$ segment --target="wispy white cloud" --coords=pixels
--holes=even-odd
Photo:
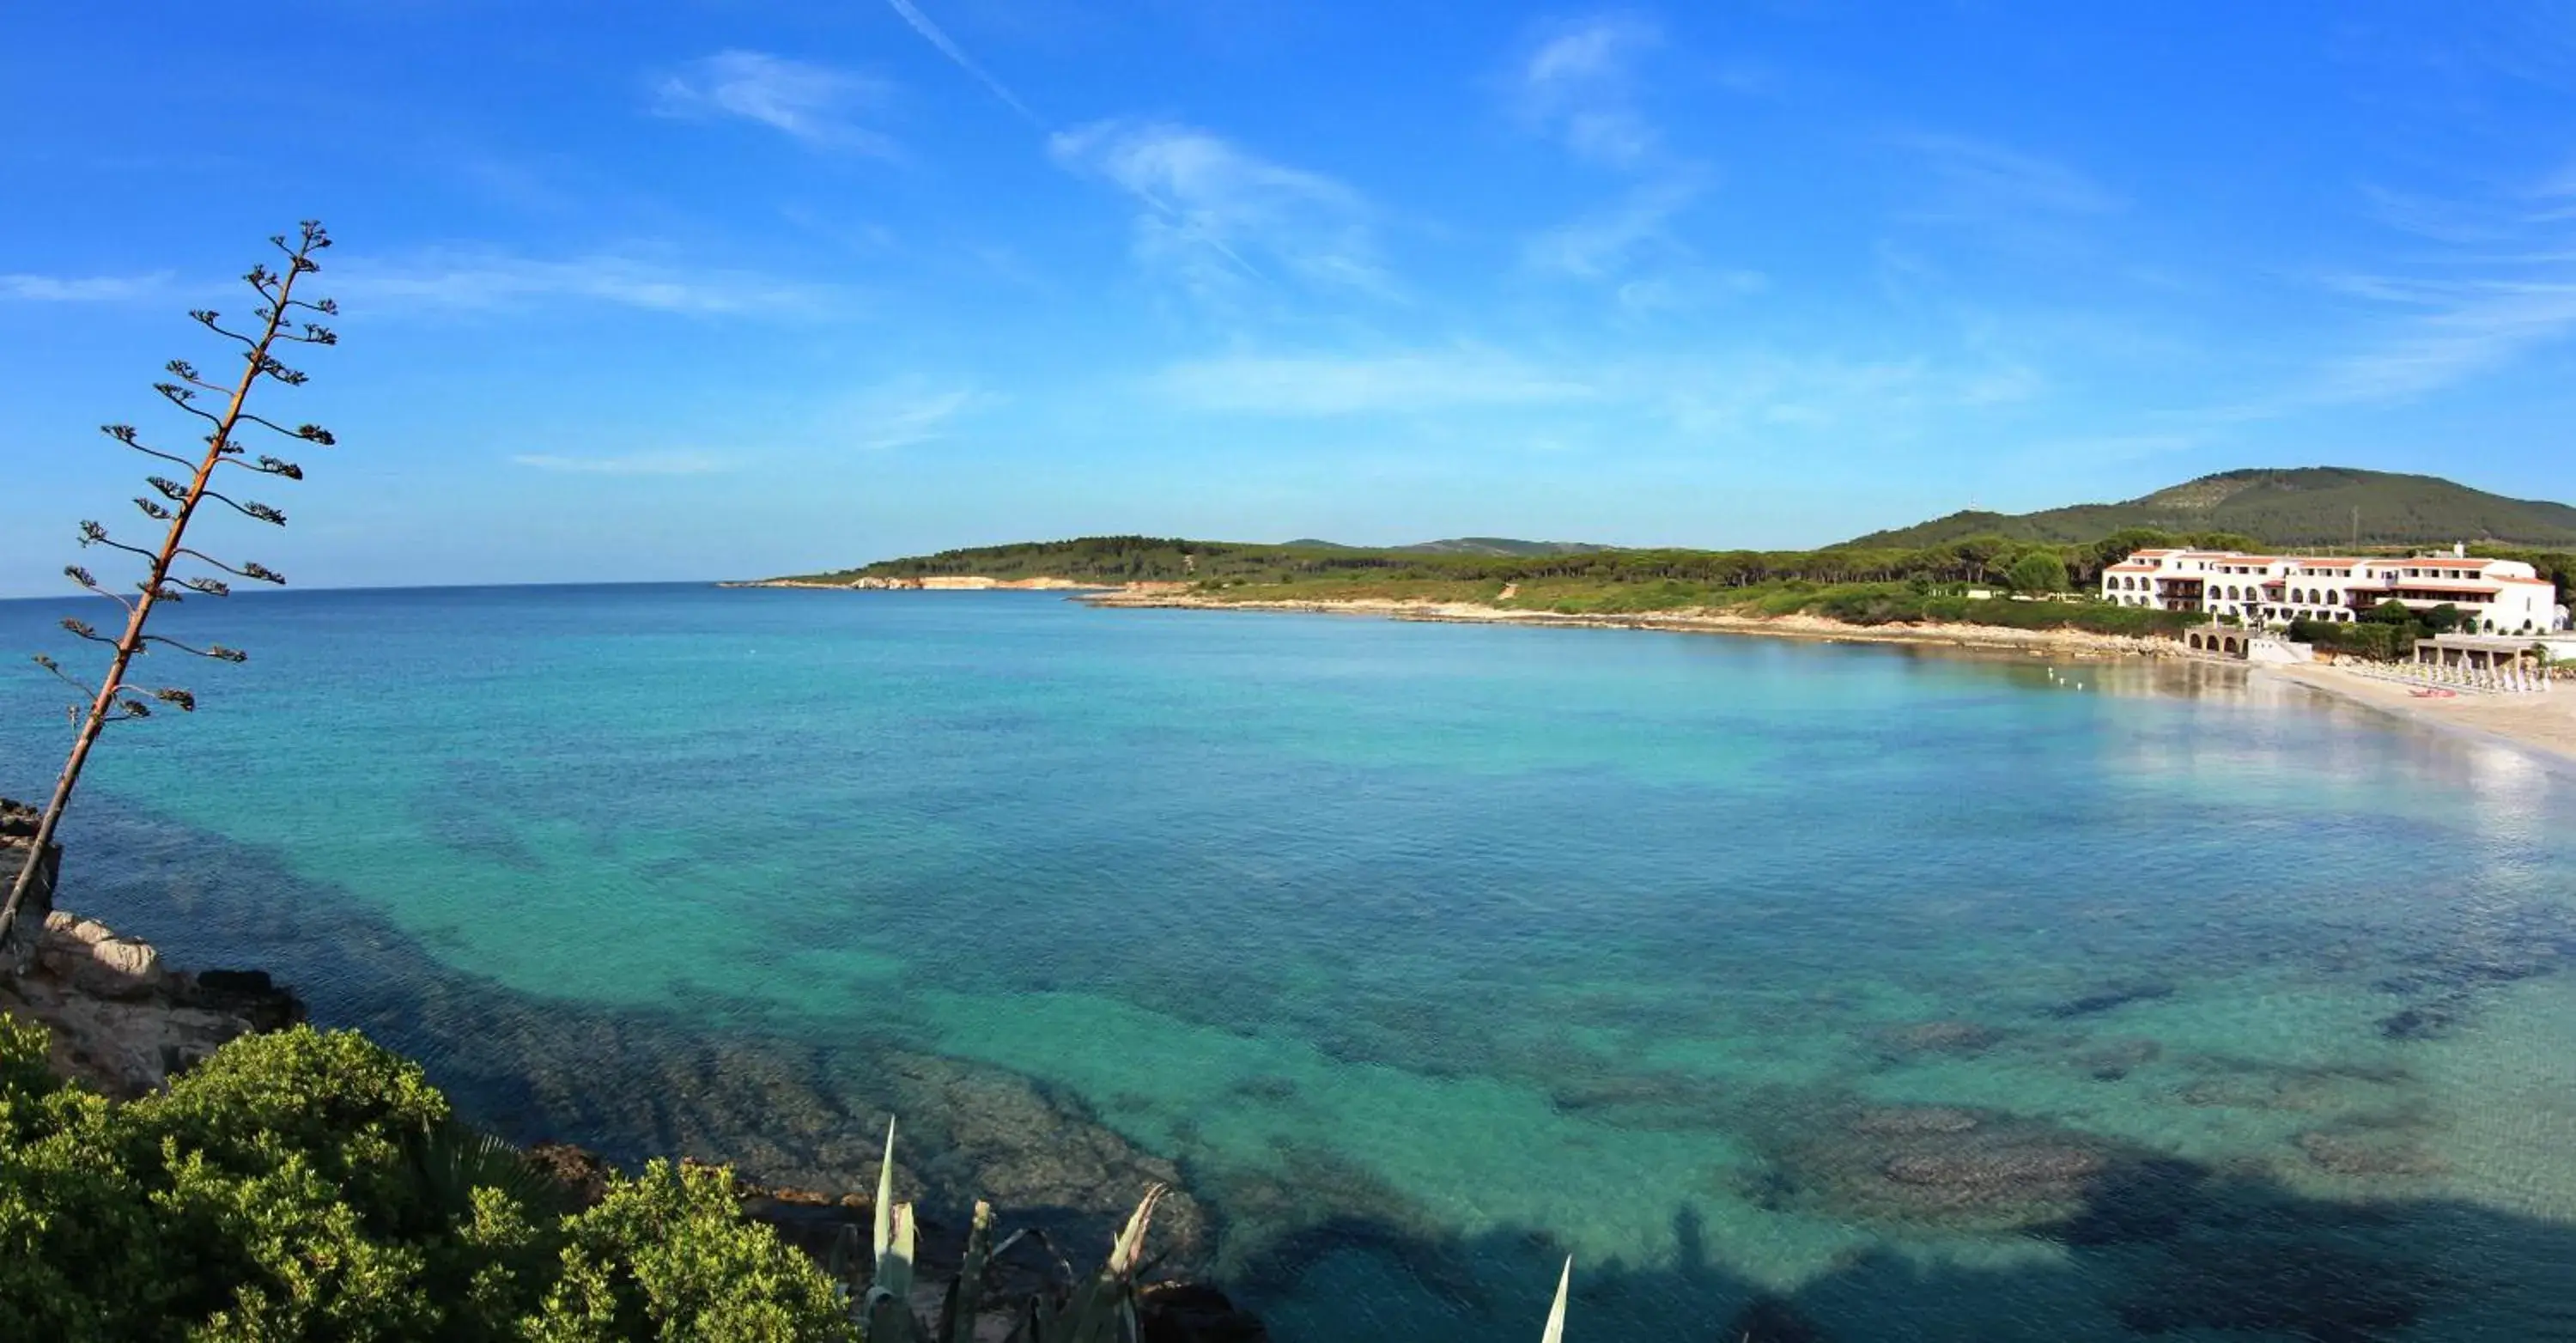
[[[0,274],[0,300],[57,303],[117,302],[161,295],[168,290],[174,277],[168,271],[144,275],[65,277],[25,274]]]
[[[547,454],[514,455],[510,461],[519,466],[552,473],[627,476],[682,476],[708,474],[733,469],[731,460],[706,453],[680,451],[608,456],[570,456]]]
[[[2023,217],[2036,213],[2064,215],[2104,215],[2125,209],[2126,201],[2118,194],[2072,168],[1996,144],[1957,135],[1917,133],[1893,137],[1896,145],[1915,154],[1936,185],[1933,197],[1921,214],[1925,217],[1979,222]]]
[[[2400,400],[2442,389],[2500,367],[2533,350],[2576,335],[2576,274],[2554,279],[2395,280],[2384,277],[2345,277],[2338,286],[2353,296],[2411,311],[2400,318],[2395,332],[2374,347],[2338,359],[2327,368],[2311,393],[2313,399],[2334,403]]]
[[[1659,395],[1666,414],[1682,433],[1708,437],[1754,437],[1783,430],[1846,429],[1909,436],[1937,417],[1979,413],[2034,400],[2045,392],[2045,378],[2029,366],[1989,358],[1943,359],[1927,356],[1894,360],[1850,360],[1827,355],[1750,354],[1662,367],[1642,374],[1638,393]]]
[[[973,59],[911,0],[888,0],[889,5],[916,32],[961,69],[974,78],[1006,105],[1034,125],[1044,126],[1042,120],[1014,93]]]
[[[1638,186],[1606,208],[1527,238],[1523,245],[1523,266],[1532,273],[1603,284],[1619,310],[1632,315],[1683,311],[1736,299],[1767,287],[1767,277],[1756,269],[1708,264],[1675,226],[1675,220],[1703,197],[1707,176],[1703,172],[1681,168]]]
[[[813,144],[883,155],[895,153],[893,142],[881,133],[858,125],[854,117],[885,104],[892,85],[872,76],[753,51],[726,50],[693,62],[659,80],[655,87],[655,110],[662,115],[692,118],[734,117],[756,122]]]
[[[1579,401],[1595,396],[1595,388],[1564,372],[1494,351],[1462,346],[1452,349],[1373,356],[1300,355],[1282,356],[1230,356],[1182,363],[1164,370],[1155,383],[1164,397],[1193,409],[1237,413],[1302,416],[1332,416],[1373,413],[1424,413],[1475,407],[1531,406]]]
[[[1693,177],[1676,177],[1640,186],[1611,207],[1533,236],[1524,245],[1524,262],[1536,269],[1587,279],[1602,279],[1624,272],[1643,259],[1687,257],[1690,250],[1672,233],[1671,220],[1700,196],[1703,185]]]
[[[1625,168],[1647,160],[1659,148],[1660,133],[1641,111],[1636,66],[1642,56],[1662,44],[1661,32],[1651,23],[1633,16],[1604,16],[1551,31],[1519,69],[1514,98],[1521,116],[1537,129],[1560,139],[1579,156]]]
[[[933,389],[918,378],[900,380],[866,392],[831,418],[846,425],[849,446],[868,451],[881,451],[948,438],[958,420],[996,403],[1001,398],[972,388]]]
[[[2523,191],[2485,201],[2448,201],[2420,195],[2374,192],[2369,197],[2383,223],[2434,250],[2417,258],[2411,273],[2346,272],[2324,277],[2327,288],[2363,304],[2382,320],[2380,337],[2329,362],[2292,401],[2334,404],[2390,402],[2430,394],[2507,366],[2537,350],[2576,338],[2576,169]]]
[[[844,305],[845,297],[834,287],[788,280],[753,272],[701,266],[685,266],[611,254],[549,260],[478,251],[436,251],[394,261],[359,259],[333,266],[330,277],[341,299],[361,301],[389,312],[429,310],[504,310],[544,301],[594,302],[690,316],[762,315],[815,316]]]
[[[1284,275],[1323,288],[1388,293],[1393,287],[1376,254],[1368,204],[1358,192],[1330,176],[1269,161],[1209,131],[1176,125],[1112,120],[1095,123],[1050,137],[1050,150],[1062,166],[1112,182],[1132,194],[1143,206],[1135,221],[1135,252],[1141,262],[1168,274],[1204,301],[1223,303],[1246,280]]]
[[[1688,267],[1661,274],[1621,281],[1611,293],[1620,309],[1632,315],[1685,311],[1738,299],[1767,290],[1770,279],[1761,271],[1739,268]]]

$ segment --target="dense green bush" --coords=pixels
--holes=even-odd
[[[637,1179],[618,1178],[597,1208],[565,1215],[513,1154],[462,1129],[418,1068],[350,1032],[294,1031],[235,1040],[161,1094],[121,1104],[63,1084],[45,1068],[43,1032],[0,1018],[0,1338],[72,1343],[287,1343],[291,1340],[523,1340],[530,1343],[687,1339],[721,1343],[792,1343],[852,1337],[829,1278],[765,1227],[742,1220],[725,1173],[654,1167]]]
[[[2352,623],[2323,622],[2305,619],[2292,621],[2288,631],[2291,639],[2312,644],[2319,649],[2340,654],[2388,661],[2411,655],[2415,640],[2423,635],[2422,628],[2410,622],[2368,618]]]
[[[2054,554],[2043,550],[2033,550],[2025,553],[2013,563],[2007,575],[2008,580],[2015,589],[2028,593],[2055,593],[2065,591],[2069,585],[2068,569],[2064,561]]]

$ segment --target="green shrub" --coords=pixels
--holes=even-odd
[[[2291,622],[2289,633],[2293,640],[2310,643],[2322,650],[2384,661],[2394,660],[2411,654],[2421,629],[2411,624],[2368,619],[2350,623],[2326,622],[2302,619]]]
[[[601,1204],[566,1221],[560,1276],[527,1334],[533,1343],[598,1343],[626,1339],[686,1339],[714,1343],[824,1343],[853,1337],[832,1282],[806,1257],[781,1243],[768,1227],[741,1218],[728,1171],[655,1161],[637,1179],[616,1179]]]
[[[554,1211],[507,1149],[461,1129],[417,1067],[350,1032],[292,1031],[234,1041],[160,1095],[122,1104],[61,1084],[44,1067],[44,1033],[0,1020],[0,1338],[69,1343],[291,1343],[296,1340],[458,1341],[704,1339],[714,1343],[789,1343],[853,1337],[822,1271],[739,1214],[723,1172],[675,1173],[663,1166],[616,1185],[600,1207],[567,1217]]]
[[[2067,567],[2061,558],[2052,552],[2035,550],[2025,553],[2014,562],[2007,574],[2008,580],[2015,589],[2027,593],[2054,593],[2066,590],[2069,584]]]

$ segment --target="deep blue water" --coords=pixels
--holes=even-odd
[[[816,1180],[844,1171],[889,1059],[938,1055],[1016,1074],[1180,1169],[1224,1227],[1214,1260],[1289,1342],[1534,1337],[1559,1255],[1576,1256],[1575,1338],[1708,1338],[1760,1296],[1838,1339],[2576,1339],[2576,783],[2512,751],[2428,737],[2239,673],[1613,631],[1492,628],[1260,614],[1093,610],[1047,595],[605,587],[311,593],[188,604],[173,623],[250,649],[245,667],[164,666],[205,708],[113,730],[75,814],[65,895],[180,958],[280,966],[329,1022],[360,1023],[423,1057],[468,1110],[518,1134],[677,1144]],[[40,796],[64,739],[46,680],[0,678],[0,793]],[[0,603],[0,648],[65,650],[50,603]]]

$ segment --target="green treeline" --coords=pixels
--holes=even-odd
[[[1400,600],[1476,602],[1516,609],[1595,615],[1708,610],[1770,615],[1810,614],[1861,624],[1952,622],[2031,628],[2073,628],[2120,635],[2176,634],[2198,616],[2098,601],[2102,570],[2139,549],[2180,547],[2263,552],[2264,543],[2240,534],[2128,528],[2088,543],[2034,542],[1989,534],[1918,547],[1840,547],[1803,551],[1612,549],[1546,554],[1461,554],[1117,536],[960,549],[808,577],[805,582],[977,575],[1002,580],[1044,577],[1115,584],[1151,581],[1188,582],[1198,595],[1224,600]],[[2472,548],[2476,555],[2524,560],[2556,583],[2563,603],[2576,576],[2576,553],[2493,546]],[[1981,599],[1977,590],[2059,598],[2041,603]],[[2377,638],[2374,632],[2330,637],[2329,645]]]
[[[1262,544],[1129,536],[1110,536],[960,549],[803,577],[805,581],[846,582],[864,577],[985,576],[1003,580],[1042,577],[1105,582],[1184,581],[1214,586],[1368,582],[1378,584],[1519,584],[1556,582],[1598,587],[1679,583],[1716,594],[1788,584],[1834,585],[1914,582],[2009,585],[2044,591],[2062,568],[2058,587],[2097,592],[2102,569],[2139,549],[2169,546],[2262,552],[2265,543],[2241,534],[2129,528],[2086,543],[2031,542],[1987,534],[1929,546],[1778,551],[1666,549],[1616,549],[1542,555],[1439,554],[1405,550]],[[2524,560],[2557,584],[2562,602],[2576,583],[2576,553],[2505,546],[2473,546],[2473,555]]]
[[[2085,545],[2041,544],[1984,536],[1927,547],[1788,551],[1623,549],[1529,556],[1433,553],[1114,536],[972,548],[879,562],[859,568],[807,576],[811,581],[974,575],[1005,579],[1045,577],[1116,582],[1290,583],[1323,579],[1433,580],[1512,583],[1554,579],[1601,583],[1681,581],[1720,589],[1747,588],[1792,581],[1826,584],[1901,581],[1922,577],[1936,582],[1999,583],[2023,556],[2036,552],[2055,558],[2076,587],[2095,585],[2102,567],[2141,547],[2160,545],[2254,548],[2252,539],[2223,533],[2174,534],[2138,529]]]

